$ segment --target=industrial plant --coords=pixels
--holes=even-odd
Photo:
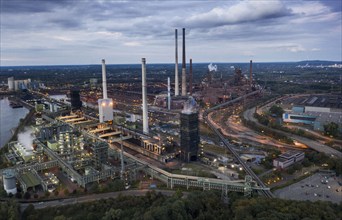
[[[221,191],[224,198],[232,191],[239,192],[247,196],[259,194],[269,197],[274,197],[269,187],[255,174],[251,167],[260,167],[261,162],[269,155],[263,146],[259,148],[249,148],[250,143],[262,143],[270,147],[279,149],[283,153],[277,158],[273,158],[274,169],[284,169],[299,161],[304,161],[305,153],[301,151],[283,151],[296,148],[288,145],[280,148],[280,140],[264,141],[255,134],[247,136],[238,126],[249,103],[262,97],[265,87],[258,84],[253,73],[253,60],[243,66],[229,66],[226,71],[230,71],[231,75],[218,74],[217,65],[210,63],[205,71],[200,77],[194,68],[193,59],[189,59],[188,69],[186,61],[186,31],[182,28],[182,60],[180,77],[178,70],[178,30],[175,28],[175,54],[174,77],[165,74],[156,79],[150,76],[148,59],[141,57],[141,72],[131,82],[122,72],[122,81],[115,83],[111,72],[107,70],[105,59],[101,60],[101,66],[96,64],[96,71],[101,72],[102,85],[97,78],[91,78],[85,82],[55,90],[65,95],[59,100],[47,94],[52,91],[43,86],[35,87],[30,80],[17,81],[12,77],[8,78],[8,90],[12,92],[21,89],[21,95],[25,97],[18,102],[29,108],[34,109],[34,124],[30,126],[30,141],[17,140],[9,142],[5,157],[10,166],[1,171],[4,188],[7,194],[17,194],[17,188],[25,192],[56,192],[63,183],[70,189],[91,189],[94,184],[108,184],[116,180],[121,180],[127,190],[138,181],[148,181],[152,186],[156,182],[172,189],[176,187]],[[326,108],[308,106],[301,101],[301,106],[294,106],[288,98],[284,103],[287,108],[282,121],[294,123],[298,122],[305,123],[318,127],[318,121],[312,112],[328,112]],[[312,104],[318,100],[318,95],[304,102]],[[248,145],[241,144],[240,139],[248,141]],[[335,109],[329,109],[330,115],[334,115]],[[235,117],[228,118],[229,113]]]

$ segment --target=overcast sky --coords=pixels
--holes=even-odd
[[[178,1],[166,0],[153,1],[137,0],[133,1],[81,0],[1,0],[1,66],[16,65],[90,64],[99,64],[104,57],[109,64],[140,63],[141,57],[146,57],[148,63],[174,63],[174,29],[178,27],[179,37],[179,57],[181,62],[181,29],[186,27],[187,60],[192,57],[194,62],[247,62],[252,59],[256,62],[298,61],[302,60],[313,59],[341,61],[342,49],[341,40],[342,24],[341,0],[306,1],[294,0],[290,1],[264,0],[239,1],[189,0]]]

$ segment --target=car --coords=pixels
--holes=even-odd
[[[327,188],[330,189],[332,187],[328,185]]]
[[[315,192],[314,194],[315,198],[317,195]]]
[[[330,196],[328,195],[326,195],[326,198],[330,198]]]

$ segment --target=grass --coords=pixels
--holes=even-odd
[[[227,153],[226,150],[226,149],[219,147],[215,145],[213,145],[205,144],[203,148],[204,148],[204,151],[212,152],[217,154],[224,155]]]

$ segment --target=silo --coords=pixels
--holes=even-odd
[[[13,195],[17,193],[16,180],[15,174],[13,169],[7,169],[3,171],[3,182],[4,188],[7,193],[7,194],[12,193]]]
[[[8,87],[9,91],[13,91],[14,89],[14,77],[9,77],[8,80]]]

